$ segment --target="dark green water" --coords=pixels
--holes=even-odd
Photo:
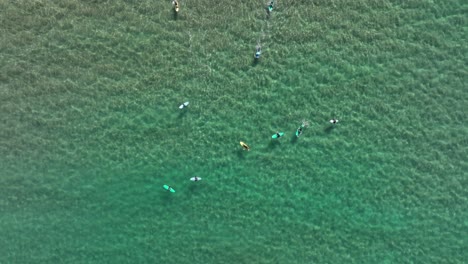
[[[278,0],[271,16],[267,16],[264,1],[235,1],[181,0],[179,15],[173,14],[170,1],[106,1],[0,0],[0,263],[392,263],[466,263],[468,258],[468,165],[467,20],[468,4],[464,1],[313,0],[308,1]],[[311,123],[299,139],[293,135],[303,118]],[[257,43],[262,43],[262,58],[255,64],[253,56]],[[282,139],[270,140],[275,131],[286,132]],[[238,141],[249,143],[251,152],[242,151]],[[183,101],[191,101],[185,112],[177,108]],[[162,184],[171,185],[177,193],[164,192]],[[341,121],[332,127],[328,120],[335,117]],[[193,175],[204,178],[199,182],[188,181]]]

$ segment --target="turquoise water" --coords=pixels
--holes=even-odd
[[[181,11],[175,15],[169,1],[35,1],[0,1],[0,113],[0,263],[466,263],[468,257],[467,124],[467,3],[460,1],[307,1],[277,0],[273,13],[266,15],[266,1],[180,1]],[[303,120],[311,122],[299,139],[293,135]],[[257,63],[253,59],[256,44],[262,45],[262,57]],[[270,138],[277,130],[286,134],[277,141]],[[251,151],[243,151],[238,141],[249,143]],[[164,183],[173,187],[177,193],[164,192]],[[177,106],[188,100],[191,105],[181,111]],[[195,175],[204,178],[199,183],[188,180]],[[328,122],[332,117],[341,120],[334,127]]]

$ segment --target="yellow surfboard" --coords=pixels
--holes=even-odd
[[[249,151],[250,149],[250,147],[245,143],[241,141],[240,140],[240,144],[243,148],[245,150]]]

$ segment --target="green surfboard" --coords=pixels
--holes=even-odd
[[[296,131],[296,136],[299,137],[301,133],[300,130],[300,129],[299,127]]]
[[[276,134],[272,135],[272,138],[275,139],[283,136],[285,134],[283,132],[279,132],[279,133],[274,133]],[[279,136],[277,135],[279,134]]]
[[[298,137],[302,134],[303,130],[305,127],[306,126],[302,125],[296,130],[296,136]]]
[[[163,185],[163,188],[166,190],[172,192],[170,193],[175,193],[175,190],[171,187],[167,185]]]
[[[271,12],[273,11],[274,5],[274,1],[271,1],[269,5],[268,6],[268,11]]]

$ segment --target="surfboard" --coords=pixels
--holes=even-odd
[[[182,109],[188,106],[189,104],[189,102],[186,102],[182,104],[178,107],[181,109]]]
[[[175,193],[175,190],[171,187],[167,185],[163,185],[163,188],[166,190],[172,192],[170,193]]]
[[[283,132],[279,132],[279,133],[274,133],[276,134],[272,135],[272,138],[275,139],[283,136],[285,134]],[[277,135],[279,134],[279,136]]]
[[[241,141],[240,140],[240,144],[243,148],[245,150],[249,151],[250,149],[250,147],[245,143]]]
[[[296,136],[298,137],[303,133],[300,131],[301,127],[297,129],[296,132]]]
[[[305,127],[304,122],[296,131],[296,135],[298,138],[301,134],[302,136],[302,133],[304,129],[306,126]]]
[[[273,11],[274,5],[274,1],[271,1],[269,5],[268,6],[268,11],[271,12]]]
[[[193,177],[189,179],[192,181],[199,181],[203,179],[200,177]]]
[[[255,59],[259,59],[261,55],[261,46],[257,45],[256,48],[256,50],[254,56]]]

